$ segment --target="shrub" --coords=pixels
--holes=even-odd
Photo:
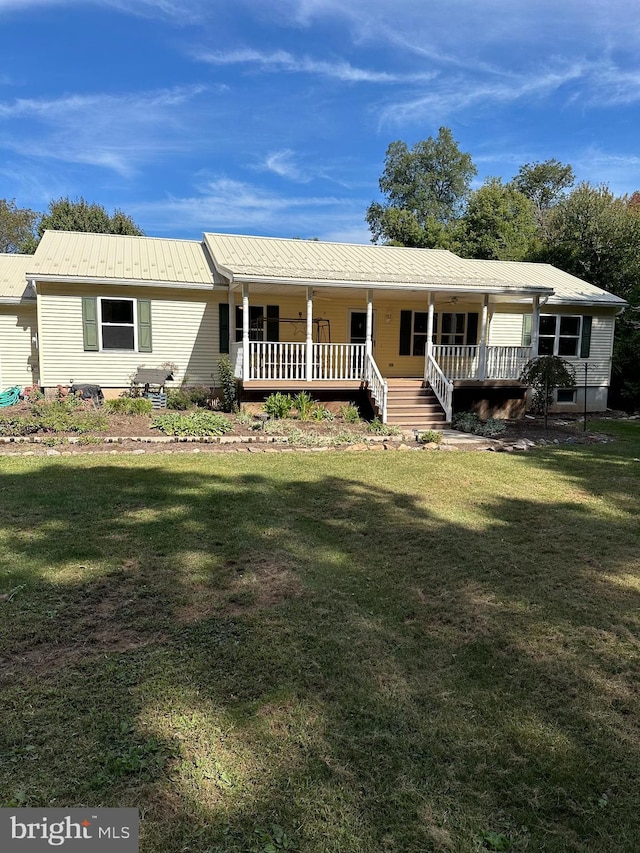
[[[0,416],[0,436],[23,436],[33,434],[38,432],[39,426],[38,422],[32,418],[15,415]]]
[[[360,415],[359,411],[357,407],[353,402],[348,404],[344,404],[340,409],[340,413],[345,422],[353,424],[360,422]]]
[[[212,398],[212,393],[210,388],[206,386],[201,385],[190,387],[187,391],[190,399],[193,404],[200,408],[209,408]]]
[[[506,426],[505,421],[501,419],[489,418],[484,425],[484,429],[482,434],[489,437],[494,435],[498,435],[504,433]]]
[[[298,414],[298,418],[303,421],[309,420],[314,407],[314,402],[311,396],[307,392],[303,391],[298,393],[293,399],[293,406],[296,410]]]
[[[104,408],[107,412],[115,414],[134,415],[150,415],[153,411],[153,406],[151,400],[143,398],[120,397],[115,399],[105,401]]]
[[[454,415],[452,424],[454,429],[464,432],[471,433],[475,433],[482,423],[478,415],[473,412],[463,412]]]
[[[323,421],[332,421],[336,418],[333,413],[320,404],[316,404],[313,408],[310,413],[310,418],[314,421],[320,422]]]
[[[227,412],[236,412],[238,409],[238,384],[229,357],[225,354],[220,360],[218,370],[219,380],[223,395],[223,410]]]
[[[378,418],[374,418],[368,425],[369,432],[382,435],[397,435],[401,433],[401,431],[397,426],[383,423]]]
[[[238,412],[236,416],[236,421],[241,425],[250,427],[254,425],[255,421],[254,416],[252,415],[244,409],[241,408]]]
[[[417,439],[420,442],[425,443],[431,443],[440,444],[442,441],[442,434],[440,431],[429,429],[418,434]]]
[[[167,395],[167,407],[168,409],[185,411],[190,407],[192,401],[188,391],[181,389],[171,389]]]
[[[197,411],[189,414],[167,413],[156,416],[151,425],[165,434],[184,437],[191,436],[218,436],[229,432],[233,427],[231,422],[221,414],[212,412]]]
[[[280,391],[269,395],[265,401],[263,407],[265,412],[273,419],[280,419],[287,418],[291,412],[294,402],[290,394],[282,394]]]
[[[88,432],[103,431],[108,428],[108,421],[104,415],[93,410],[86,409],[82,401],[74,397],[67,398],[49,403],[44,401],[35,402],[31,407],[34,420],[38,425],[39,430],[56,433],[65,432],[83,433]]]
[[[454,416],[453,421],[453,425],[454,429],[465,432],[487,437],[498,435],[504,432],[506,427],[505,421],[500,419],[490,418],[484,423],[477,414],[472,412],[463,412]]]

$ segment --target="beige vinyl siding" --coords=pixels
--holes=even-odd
[[[523,313],[508,313],[503,311],[497,312],[490,314],[489,323],[489,327],[488,344],[492,346],[522,346]],[[532,313],[530,309],[524,313]]]
[[[36,333],[36,305],[16,305],[14,306],[0,306],[0,390],[16,385],[23,387],[38,381],[38,357],[35,344],[32,340]]]
[[[106,388],[125,388],[138,366],[157,367],[168,361],[178,365],[173,377],[176,384],[182,383],[214,385],[217,379],[217,365],[219,357],[218,302],[227,300],[227,294],[165,289],[104,286],[79,288],[75,286],[40,284],[40,340],[43,367],[41,381],[45,387],[73,382],[94,383]],[[151,299],[152,329],[152,353],[107,351],[85,353],[83,345],[82,296]]]
[[[577,306],[543,306],[540,314],[578,316],[592,315],[591,344],[590,348],[588,381],[590,386],[608,385],[610,381],[611,363],[615,325],[615,317],[613,312],[595,314],[592,309],[585,310]],[[489,344],[499,346],[521,346],[523,314],[498,311],[492,315],[490,322]],[[579,368],[586,360],[579,357],[567,357],[567,361],[575,366],[579,384],[584,375]]]

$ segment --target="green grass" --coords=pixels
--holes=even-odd
[[[640,423],[602,423],[620,438],[615,444],[547,448],[523,455],[478,453],[238,454],[0,459],[0,592],[9,596],[0,602],[0,805],[138,806],[142,812],[142,853],[292,850],[317,853],[407,853],[499,849],[538,851],[634,851],[640,849],[640,693],[640,461]]]

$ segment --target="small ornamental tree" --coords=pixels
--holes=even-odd
[[[521,374],[520,381],[529,386],[533,389],[532,410],[538,414],[544,414],[546,429],[548,408],[552,400],[554,389],[572,387],[576,384],[574,367],[568,362],[557,356],[539,356],[528,361]]]
[[[219,381],[223,399],[223,410],[232,413],[236,413],[239,409],[239,399],[238,382],[234,373],[233,367],[228,356],[224,355],[220,360],[218,368]]]

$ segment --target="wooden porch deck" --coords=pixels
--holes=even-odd
[[[314,380],[310,381],[293,379],[292,380],[250,379],[241,383],[244,391],[266,391],[272,392],[306,391],[312,392],[360,390],[365,387],[364,381],[359,379],[349,380]]]

